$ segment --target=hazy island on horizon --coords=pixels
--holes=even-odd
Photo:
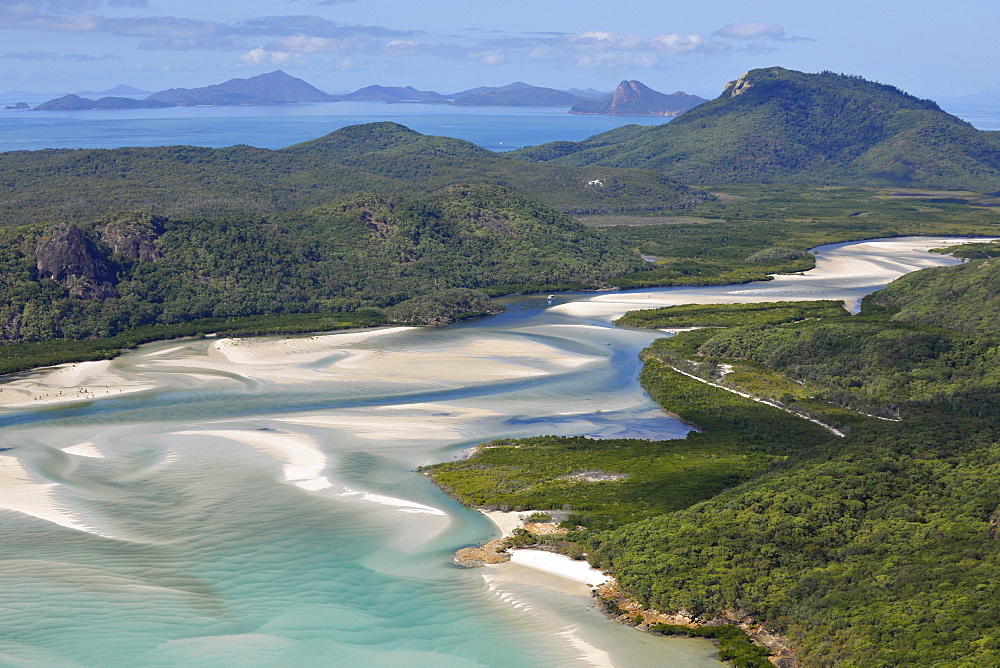
[[[152,109],[176,106],[263,106],[319,102],[355,101],[434,104],[463,106],[546,107],[567,107],[571,113],[609,115],[634,115],[675,116],[707,100],[679,92],[667,95],[654,91],[638,81],[623,81],[615,92],[606,94],[590,89],[559,90],[517,82],[498,87],[482,86],[449,94],[420,90],[413,87],[370,85],[349,93],[332,94],[324,92],[301,79],[289,75],[280,69],[245,79],[232,79],[222,83],[196,88],[174,88],[148,94],[145,98],[137,98],[144,91],[122,84],[102,93],[72,93],[36,105],[35,111],[70,111],[124,109]],[[96,99],[89,98],[87,94],[103,95]]]

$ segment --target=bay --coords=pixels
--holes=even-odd
[[[955,242],[944,238],[902,238],[821,247],[815,271],[755,284],[558,295],[551,303],[539,294],[510,298],[506,314],[445,328],[394,328],[283,339],[207,339],[153,343],[112,361],[70,365],[9,380],[0,390],[0,530],[0,575],[5,599],[0,611],[0,663],[7,665],[269,665],[546,666],[593,665],[718,666],[713,646],[704,640],[657,638],[609,622],[593,608],[588,588],[511,564],[487,569],[460,569],[450,563],[454,549],[495,537],[496,528],[482,516],[455,503],[415,471],[417,466],[462,456],[474,444],[496,438],[548,434],[677,439],[689,430],[655,405],[637,383],[639,350],[662,333],[613,327],[609,321],[627,309],[672,304],[831,298],[850,303],[908,271],[958,262],[925,250]]]

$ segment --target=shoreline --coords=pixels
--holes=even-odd
[[[684,610],[668,613],[643,606],[634,598],[622,591],[614,577],[591,566],[588,562],[574,559],[564,554],[544,548],[506,548],[507,558],[485,563],[462,563],[458,555],[463,552],[481,550],[491,551],[504,545],[504,540],[514,536],[518,528],[534,535],[552,535],[557,531],[546,531],[545,526],[555,523],[526,523],[525,520],[538,511],[502,511],[473,508],[492,523],[501,531],[501,538],[490,541],[478,548],[464,548],[456,552],[455,564],[468,567],[504,568],[504,564],[511,563],[559,578],[563,581],[586,587],[605,616],[615,623],[654,635],[672,635],[663,633],[654,626],[661,624],[697,629],[705,627],[734,626],[744,633],[749,641],[772,652],[768,660],[778,668],[798,668],[799,664],[795,651],[785,637],[768,629],[765,625],[752,618],[729,611],[710,619],[697,618]],[[718,646],[718,641],[712,636],[712,642]]]
[[[314,362],[337,351],[335,337],[346,337],[338,340],[346,344],[358,341],[352,337],[363,338],[380,335],[380,331],[386,334],[394,333],[397,329],[383,327],[333,332],[324,337],[319,335],[288,337],[276,336],[233,339],[219,339],[205,346],[205,361],[210,363],[204,370],[209,371],[231,369],[254,379],[262,379],[268,382],[290,383],[294,382],[307,383],[316,378],[317,370],[311,367],[301,370],[302,374],[297,380],[277,380],[276,374],[282,365],[294,362]],[[283,464],[284,481],[308,491],[317,486],[326,487],[320,476],[321,468],[315,459],[294,454],[298,452],[309,454],[304,448],[295,449],[295,443],[287,441],[284,447],[275,449],[268,444],[261,444],[256,437],[253,442],[245,444],[263,451],[274,450],[269,453]],[[573,578],[570,570],[571,566],[584,563],[566,556],[540,549],[520,549],[513,552],[519,559],[509,559],[514,563],[529,568],[533,567],[525,563],[518,563],[522,559],[538,562],[537,555],[550,555],[555,558],[554,572],[545,568],[533,569],[558,577],[582,587],[592,583]],[[77,382],[77,388],[86,379],[95,384],[94,378],[105,372],[115,379],[125,379],[128,374],[115,369],[112,361],[102,361],[71,364],[70,368],[82,367],[78,372],[93,372],[94,375],[65,374],[63,381],[68,384],[62,389],[72,388],[72,382]],[[490,373],[496,377],[509,377],[530,374],[531,370],[523,361],[536,358],[536,349],[520,348],[511,351],[505,374],[499,366]],[[161,342],[154,351],[141,355],[137,361],[161,364],[164,368],[193,366],[170,358],[178,349],[199,350],[198,346],[189,344],[168,349]],[[523,522],[530,511],[507,513],[479,510],[506,535],[511,535]],[[448,368],[438,368],[428,373],[430,378],[436,373],[448,376],[461,373],[457,369],[458,353],[465,353],[473,357],[489,352],[487,344],[481,352],[479,348],[466,348],[450,350],[448,356],[453,358],[444,364]],[[369,353],[365,351],[355,351],[356,355],[348,354],[338,364],[338,370],[353,379],[363,377],[357,368],[360,362],[369,359]],[[58,394],[46,403],[41,397],[18,404],[10,404],[9,408],[39,406],[67,401],[88,401],[102,397],[96,396],[67,397]],[[389,419],[356,419],[357,424],[351,423],[354,430],[359,432],[368,429],[385,432]],[[549,359],[545,362],[554,368],[561,365],[571,366],[587,358],[575,355],[568,355],[559,362]],[[91,444],[80,444],[72,446],[78,450],[69,454],[93,458],[96,451]],[[85,531],[83,523],[71,517],[62,516],[65,526]],[[188,370],[184,374],[194,380],[207,379],[211,382],[219,381],[220,377],[194,374]],[[147,386],[136,385],[132,393],[160,387],[158,382]],[[119,396],[112,393],[114,389],[124,390],[111,385],[104,385],[105,389],[111,387],[104,396]],[[31,500],[41,509],[41,503],[49,504],[47,497]],[[43,367],[51,370],[54,376],[68,365],[57,367]],[[34,374],[25,380],[38,381],[38,376]],[[346,425],[345,419],[338,419],[338,426]],[[378,367],[380,375],[388,367]],[[0,384],[0,389],[7,388],[9,384]],[[301,348],[312,348],[314,344],[323,350]],[[477,376],[481,373],[481,369],[474,369]],[[442,440],[452,437],[442,435]],[[56,392],[60,386],[53,385]],[[597,301],[601,297],[591,297]],[[404,424],[400,428],[410,428]],[[284,418],[290,422],[295,420]]]
[[[612,320],[622,315],[624,311],[608,311],[607,307],[612,304],[619,309],[631,310],[671,305],[675,302],[668,300],[659,302],[650,300],[650,290],[693,287],[688,285],[630,289],[602,288],[582,292],[593,293],[595,297],[557,305],[557,309],[573,315],[610,315]],[[0,391],[12,383],[48,370],[59,370],[69,365],[109,362],[146,345],[162,343],[168,341],[187,342],[217,337],[217,333],[194,335],[180,335],[142,341],[133,347],[119,347],[112,357],[95,359],[84,354],[69,357],[61,362],[36,366],[12,371],[0,375]],[[1000,240],[1000,237],[947,235],[905,235],[894,237],[870,237],[833,241],[808,249],[809,253],[818,254],[818,249],[834,250],[845,246],[881,242],[894,243],[904,239],[925,240],[940,240],[927,245],[939,243],[944,247],[966,243]],[[425,325],[394,325],[389,322],[373,325],[298,332],[257,334],[251,331],[226,336],[218,340],[267,339],[287,340],[327,335],[334,336],[344,333],[362,333],[383,328],[407,328],[420,327]],[[74,343],[95,343],[133,336],[143,328],[128,330],[108,339],[77,340],[73,339],[50,339],[40,343],[51,343],[59,341],[70,341]],[[769,275],[769,281],[777,277],[788,279],[810,278],[809,274],[818,270],[820,261],[811,269],[805,272]],[[29,403],[4,403],[0,399],[0,408],[39,405],[33,401]],[[500,298],[545,293],[513,293],[496,296]],[[852,276],[852,271],[844,271],[847,267],[837,266],[842,274]],[[632,295],[632,299],[614,300],[616,296]],[[740,294],[739,301],[758,301]],[[93,399],[99,396],[72,398],[80,401]],[[737,286],[747,286],[761,281],[753,281],[749,283],[728,285]],[[193,326],[197,321],[190,321],[182,325]],[[247,320],[265,316],[247,316]],[[22,343],[9,343],[4,345],[26,345]],[[110,390],[98,396],[111,395]],[[69,396],[59,401],[70,401]],[[889,281],[899,276],[893,274]],[[941,257],[953,257],[942,253]],[[735,301],[724,298],[723,302]],[[566,290],[571,293],[581,290]],[[926,251],[930,249],[917,248]]]
[[[501,561],[489,563],[494,566],[504,563],[513,563],[593,588],[614,581],[613,577],[591,566],[587,561],[574,559],[564,554],[545,549],[522,547],[507,549],[509,556]],[[514,535],[517,529],[523,529],[534,535],[559,535],[554,523],[528,523],[524,522],[536,511],[493,511],[480,508],[474,509],[492,522],[501,532],[501,537],[485,545],[496,546]]]

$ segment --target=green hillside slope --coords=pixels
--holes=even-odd
[[[440,465],[428,471],[454,495],[478,504],[571,510],[572,523],[591,527],[556,539],[539,538],[613,572],[620,587],[644,606],[685,613],[701,620],[749,619],[784,637],[804,666],[980,666],[1000,663],[1000,487],[1000,416],[996,301],[993,296],[1000,264],[988,259],[965,265],[913,273],[870,298],[857,317],[817,302],[809,315],[788,313],[790,305],[668,307],[657,311],[648,326],[662,326],[665,319],[712,327],[657,340],[644,354],[643,385],[663,407],[703,427],[683,441],[636,442],[541,438],[504,442],[464,462]],[[783,427],[765,435],[764,428],[786,420],[811,425],[787,412],[745,400],[672,371],[671,367],[780,403],[791,410],[835,423],[847,436],[804,439]],[[566,472],[595,469],[620,478],[617,482],[566,483]],[[928,326],[925,314],[949,303],[952,307]],[[894,417],[878,420],[848,408]],[[656,626],[630,613],[629,622]],[[514,482],[533,485],[522,494]],[[744,410],[742,424],[732,422]]]
[[[457,183],[484,183],[513,188],[562,211],[580,213],[687,208],[708,197],[659,174],[645,171],[521,164],[506,159],[466,141],[423,135],[395,123],[375,123],[344,128],[318,139],[275,151],[244,146],[215,149],[186,146],[15,152],[0,153],[0,226],[46,221],[93,221],[116,211],[143,210],[170,216],[262,215],[295,211],[355,192],[377,192],[388,195],[423,196]],[[600,179],[601,187],[587,185]]]
[[[200,318],[229,318],[278,313],[353,312],[366,308],[385,309],[421,296],[456,288],[476,289],[495,294],[534,288],[540,290],[561,284],[573,287],[599,286],[612,276],[647,269],[649,265],[626,247],[533,200],[495,185],[452,186],[426,198],[408,199],[356,194],[298,213],[269,218],[167,218],[144,214],[119,214],[79,227],[63,223],[0,228],[0,342],[19,342],[106,337],[141,326],[177,324]]]
[[[750,71],[729,85],[720,97],[693,109],[668,124],[642,129],[617,130],[576,143],[562,142],[511,152],[511,158],[571,165],[600,165],[652,169],[690,183],[754,183],[771,182],[848,185],[887,185],[995,190],[1000,187],[1000,133],[978,131],[966,122],[942,111],[934,102],[918,99],[896,88],[855,77],[831,73],[809,74],[776,67]]]

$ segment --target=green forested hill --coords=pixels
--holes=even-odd
[[[759,183],[766,182],[851,185],[886,185],[988,190],[1000,189],[1000,133],[979,131],[967,123],[942,111],[935,103],[910,96],[893,87],[850,76],[831,73],[809,74],[776,67],[751,71],[728,85],[721,97],[693,109],[668,124],[646,128],[619,129],[577,143],[561,142],[513,151],[508,157],[529,161],[581,166],[598,165],[652,169],[690,183]]]
[[[898,310],[893,319],[898,321],[934,325],[966,332],[1000,332],[1000,262],[991,258],[972,261],[952,269],[922,271],[899,279],[873,297],[874,303]]]
[[[413,199],[357,194],[283,217],[167,218],[144,214],[117,214],[83,226],[38,224],[0,229],[0,341],[41,341],[47,339],[105,337],[143,325],[180,323],[199,318],[239,317],[270,313],[353,312],[363,308],[388,308],[419,296],[455,288],[480,289],[494,294],[532,288],[541,290],[559,284],[577,287],[598,286],[612,276],[647,269],[649,265],[626,247],[533,200],[499,186],[473,185],[448,187],[428,197]]]
[[[181,146],[145,148],[54,150],[0,153],[0,226],[47,221],[93,221],[112,212],[142,210],[168,216],[200,216],[263,215],[295,211],[355,192],[378,192],[386,195],[421,196],[458,183],[485,183],[515,189],[561,211],[580,213],[685,209],[708,197],[659,174],[645,171],[521,164],[506,159],[466,141],[423,135],[395,123],[374,123],[344,128],[316,140],[275,151],[244,146],[215,149]],[[593,180],[601,180],[601,187],[587,186]]]

